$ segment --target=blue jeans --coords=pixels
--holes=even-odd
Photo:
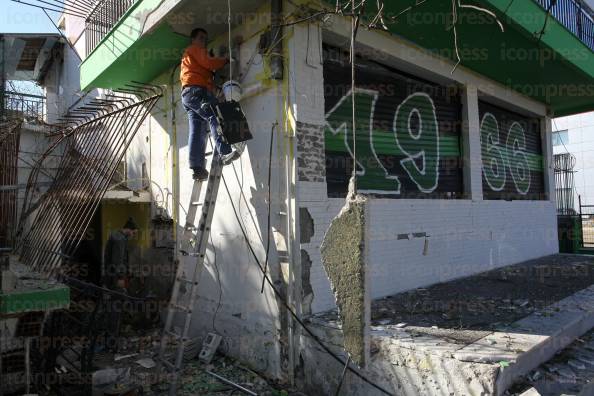
[[[206,128],[209,128],[212,138],[215,143],[216,152],[220,155],[230,154],[231,150],[231,146],[224,141],[222,136],[217,132],[219,128],[219,123],[213,109],[218,100],[206,88],[198,86],[186,86],[182,91],[181,97],[184,108],[188,114],[189,126],[189,137],[188,141],[189,151],[189,160],[190,168],[205,168],[205,154],[207,134]]]

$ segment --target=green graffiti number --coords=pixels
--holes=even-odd
[[[506,165],[505,156],[506,158],[505,147],[500,147],[499,132],[499,127],[498,122],[494,115],[490,113],[486,113],[483,117],[480,128],[482,153],[483,172],[486,182],[493,191],[500,191],[504,188],[506,181]]]
[[[400,194],[400,183],[397,177],[389,174],[379,160],[373,147],[372,135],[373,131],[373,120],[376,101],[379,95],[377,91],[355,88],[355,94],[357,129],[356,137],[357,167],[356,172],[358,187],[361,191],[373,193],[391,193]],[[353,158],[352,110],[352,95],[349,91],[326,115],[326,126],[333,135],[343,134],[345,147]],[[386,184],[386,180],[391,181]]]
[[[509,166],[512,177],[517,191],[522,195],[526,195],[530,188],[531,178],[528,160],[525,150],[526,150],[526,140],[524,128],[517,122],[514,122],[511,126],[508,135],[506,144],[508,152]]]
[[[440,159],[439,148],[439,129],[434,104],[429,95],[422,93],[415,93],[406,98],[399,106],[396,112],[393,125],[394,134],[398,147],[406,157],[400,163],[421,192],[430,193],[437,188],[439,180],[439,163]],[[418,166],[421,160],[422,166]]]

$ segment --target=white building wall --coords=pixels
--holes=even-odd
[[[587,205],[594,205],[594,112],[590,112],[562,118],[555,119],[552,126],[554,131],[568,130],[568,142],[564,145],[558,145],[554,147],[554,154],[560,154],[568,152],[574,155],[576,159],[574,179],[576,191],[582,198],[582,204]],[[579,210],[576,195],[576,210]]]
[[[526,201],[417,200],[369,199],[368,231],[370,235],[369,253],[371,274],[371,298],[377,298],[477,273],[558,252],[557,225],[554,204],[549,201],[536,202]],[[301,245],[312,261],[310,276],[314,297],[311,309],[313,313],[335,308],[335,302],[328,279],[323,268],[319,249],[327,229],[344,204],[344,200],[335,198],[325,199],[325,183],[306,183],[307,189],[302,181],[301,191],[308,190],[300,195],[300,205],[307,208],[314,221],[314,235],[309,242]],[[426,250],[424,237],[414,237],[413,233],[426,233],[429,238]]]
[[[228,353],[248,363],[255,369],[275,377],[282,377],[280,357],[281,339],[280,308],[273,292],[267,285],[261,294],[262,273],[248,247],[248,241],[263,266],[266,261],[268,168],[271,163],[271,224],[272,230],[268,274],[277,287],[282,288],[280,261],[275,241],[281,245],[286,229],[286,216],[284,210],[286,198],[286,137],[281,115],[282,86],[268,80],[268,88],[262,86],[261,93],[244,98],[241,103],[254,137],[238,160],[225,167],[219,190],[205,267],[199,280],[199,300],[195,301],[190,336],[201,336],[213,331],[223,335],[223,349]],[[165,213],[173,218],[178,215],[178,224],[185,224],[193,183],[188,161],[188,118],[182,104],[178,68],[164,73],[151,83],[167,87],[165,93],[138,132],[127,153],[128,186],[136,189],[141,181],[143,164],[150,178],[155,207],[164,209]],[[257,26],[242,26],[234,33],[250,38],[240,46],[238,57],[243,71],[257,46],[260,37],[248,31]],[[264,70],[260,55],[256,55],[253,65],[243,78],[243,88],[254,87],[260,83]],[[186,276],[191,276],[195,267],[192,260],[183,260],[178,257],[185,265]],[[236,219],[231,201],[235,206],[242,225],[247,234],[247,242]],[[268,156],[271,132],[274,136],[271,162]],[[171,99],[172,91],[176,121],[172,124]],[[179,187],[179,206],[176,211],[175,189]],[[183,227],[177,227],[178,238],[182,239]],[[225,181],[230,191],[230,199],[225,186]],[[278,124],[273,131],[272,124]]]

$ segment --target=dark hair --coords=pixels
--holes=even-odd
[[[194,39],[200,32],[206,34],[204,35],[208,35],[208,33],[205,29],[201,28],[196,28],[192,30],[190,35],[191,39]]]
[[[136,223],[132,217],[129,217],[125,224],[124,223],[123,229],[138,230],[138,227]]]

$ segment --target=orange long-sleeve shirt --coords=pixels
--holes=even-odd
[[[227,59],[221,58],[211,57],[205,48],[192,43],[184,52],[181,63],[181,69],[180,78],[182,87],[189,85],[195,85],[205,87],[210,91],[214,91],[213,72],[219,70],[227,63]]]

